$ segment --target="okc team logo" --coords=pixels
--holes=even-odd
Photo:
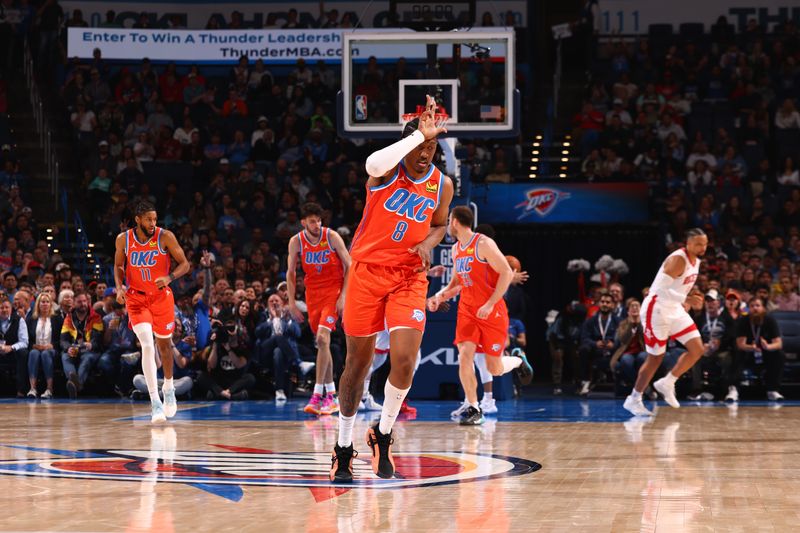
[[[501,345],[496,343],[492,345],[492,351],[498,351],[501,349]]]
[[[425,318],[425,314],[422,310],[418,309],[414,309],[412,312],[412,319],[418,322],[422,322]]]
[[[545,217],[550,214],[559,202],[569,198],[570,194],[559,191],[555,189],[545,188],[532,189],[526,192],[526,200],[516,205],[515,209],[522,209],[522,213],[519,215],[518,220],[525,218],[534,213],[541,217]]]
[[[335,318],[333,316],[329,316],[326,318],[326,322],[329,324],[333,324],[335,322]]]
[[[213,444],[218,450],[193,451],[151,450],[49,450],[24,446],[8,446],[20,450],[29,450],[40,458],[0,461],[0,475],[69,478],[74,479],[141,482],[147,480],[168,483],[183,483],[234,501],[240,501],[244,495],[242,486],[278,486],[310,489],[317,501],[327,500],[349,489],[392,489],[426,487],[530,474],[540,469],[541,465],[529,460],[498,455],[452,452],[394,453],[398,477],[390,479],[376,478],[372,472],[370,458],[354,460],[355,479],[352,484],[332,485],[329,480],[330,453],[305,452],[279,453],[266,450]],[[49,452],[53,457],[41,458],[42,452]]]

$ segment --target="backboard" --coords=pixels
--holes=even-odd
[[[426,94],[433,95],[450,116],[447,137],[499,137],[516,136],[520,130],[518,121],[519,97],[514,87],[514,30],[499,28],[476,28],[464,31],[441,32],[389,31],[356,31],[343,34],[342,83],[338,104],[339,133],[345,137],[398,137],[404,124],[401,115],[415,111],[418,105],[424,104]]]

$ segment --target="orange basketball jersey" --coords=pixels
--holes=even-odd
[[[136,236],[135,229],[126,230],[126,279],[128,287],[146,294],[157,294],[159,290],[154,283],[156,279],[169,274],[171,260],[167,251],[162,248],[161,243],[162,228],[156,227],[153,236],[144,243],[139,242]]]
[[[340,289],[343,284],[343,267],[340,257],[331,243],[329,229],[322,227],[319,242],[312,243],[305,230],[298,233],[300,248],[301,265],[305,275],[305,284],[308,289],[312,290],[334,288]]]
[[[488,262],[479,258],[477,252],[478,241],[484,236],[476,232],[466,246],[462,247],[458,241],[453,247],[453,257],[456,273],[459,277],[459,281],[462,287],[459,298],[459,303],[476,310],[485,304],[495,290],[500,275],[494,270]],[[502,298],[497,304],[505,305]]]
[[[424,177],[415,179],[409,175],[401,161],[388,183],[375,187],[367,187],[367,199],[362,218],[351,245],[351,256],[355,261],[388,266],[417,268],[421,263],[420,257],[407,251],[412,247],[420,243],[427,237],[430,230],[432,217],[439,204],[442,186],[443,174],[432,164]]]

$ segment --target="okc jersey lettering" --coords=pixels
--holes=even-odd
[[[307,264],[317,265],[321,265],[328,264],[329,260],[330,250],[323,251],[309,251],[305,253],[304,262]]]
[[[472,286],[472,281],[470,275],[472,271],[472,264],[475,257],[469,256],[467,257],[457,257],[455,263],[456,273],[459,275],[462,286],[467,287]]]
[[[156,257],[159,253],[156,249],[151,251],[132,251],[130,254],[130,266],[137,267],[153,267],[157,265]]]
[[[435,209],[436,203],[433,199],[413,193],[405,189],[397,189],[384,204],[384,208],[390,212],[403,216],[408,219],[419,222],[424,222]]]

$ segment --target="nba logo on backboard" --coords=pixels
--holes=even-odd
[[[356,121],[363,121],[367,120],[368,116],[367,105],[367,95],[355,95],[355,117]]]

